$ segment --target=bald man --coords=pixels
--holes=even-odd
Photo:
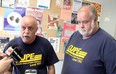
[[[116,74],[116,42],[114,38],[102,29],[99,27],[98,22],[98,17],[97,13],[96,8],[90,5],[86,5],[88,6],[82,6],[78,11],[77,15],[78,27],[78,31],[74,32],[70,38],[65,50],[65,54],[64,61],[63,65],[62,72],[61,74]]]
[[[52,46],[48,40],[42,37],[38,36],[35,35],[38,29],[38,24],[36,18],[30,15],[27,15],[23,17],[20,22],[20,37],[19,37],[15,39],[11,40],[5,48],[4,50],[6,51],[8,48],[9,47],[13,44],[14,44],[14,43],[19,45],[22,49],[22,53],[24,56],[24,58],[20,59],[22,60],[13,64],[15,66],[14,69],[14,74],[27,74],[25,73],[30,74],[28,73],[33,74],[31,73],[40,74],[55,74],[55,69],[54,64],[58,62],[59,61],[54,50]]]

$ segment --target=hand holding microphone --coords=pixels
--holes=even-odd
[[[0,74],[4,74],[4,72],[8,71],[11,65],[11,62],[14,60],[11,58],[7,57],[5,53],[0,53],[0,58],[1,56],[0,61]]]
[[[13,45],[6,50],[5,53],[16,61],[20,61],[23,57],[22,53],[21,52],[22,49],[16,44]]]

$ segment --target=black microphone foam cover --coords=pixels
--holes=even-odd
[[[5,53],[9,56],[11,57],[16,61],[20,61],[23,57],[22,53],[21,52],[22,48],[21,50],[21,46],[20,48],[19,45],[15,44],[13,45],[7,49]]]

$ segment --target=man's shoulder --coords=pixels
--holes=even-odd
[[[37,39],[46,40],[48,39],[40,36],[36,36]]]
[[[13,39],[9,42],[13,42],[16,41],[14,42],[20,41],[21,37],[18,37]]]
[[[70,36],[75,37],[81,36],[82,35],[78,32],[80,31],[76,31]]]
[[[99,33],[98,35],[102,37],[100,38],[107,39],[114,39],[114,37],[104,30],[100,28]]]
[[[20,43],[21,39],[20,37],[16,37],[18,38],[11,39],[8,43],[7,45],[9,46]]]
[[[36,38],[36,42],[37,41],[45,43],[48,42],[48,39],[40,36],[37,36]]]

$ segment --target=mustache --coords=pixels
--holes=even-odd
[[[82,29],[78,29],[81,31],[86,31],[86,29],[80,28]]]
[[[27,34],[23,34],[24,37],[29,37],[31,35]]]

